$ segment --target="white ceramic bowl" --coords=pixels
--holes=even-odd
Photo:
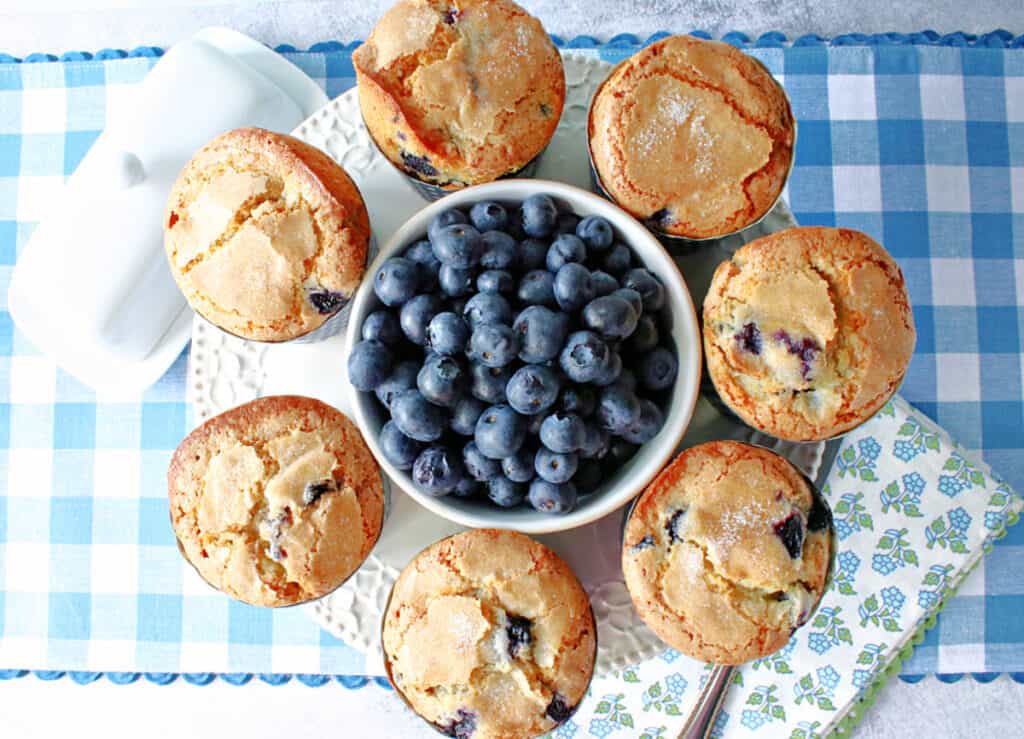
[[[687,285],[672,258],[644,226],[617,206],[596,195],[567,184],[540,180],[510,179],[472,187],[451,194],[425,207],[408,220],[381,250],[366,274],[373,275],[382,262],[425,236],[429,224],[440,212],[455,207],[465,207],[484,199],[516,204],[537,193],[552,195],[560,209],[568,209],[581,216],[600,215],[609,221],[622,241],[628,244],[647,268],[657,275],[666,287],[667,304],[672,316],[672,337],[678,350],[679,370],[663,428],[620,471],[592,493],[581,498],[576,509],[566,515],[545,514],[524,506],[514,509],[501,509],[485,500],[465,500],[454,496],[432,497],[417,490],[407,471],[398,470],[386,460],[379,445],[379,432],[388,417],[372,393],[353,391],[354,416],[377,461],[396,484],[431,512],[465,526],[506,528],[533,534],[567,530],[589,523],[613,511],[638,495],[670,459],[688,427],[699,392],[701,365],[701,339],[694,307]],[[347,349],[360,340],[361,325],[368,314],[382,306],[372,289],[372,279],[365,279],[352,301],[346,341]]]

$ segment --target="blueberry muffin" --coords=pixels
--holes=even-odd
[[[867,420],[895,393],[905,373],[915,345],[915,330],[908,293],[901,271],[885,249],[863,233],[845,229],[802,227],[780,231],[747,244],[716,269],[703,307],[703,339],[709,374],[721,399],[748,424],[772,436],[798,441],[820,440],[839,435]]]
[[[202,148],[182,171],[172,189],[165,220],[165,248],[175,280],[193,309],[215,325],[242,338],[263,341],[284,341],[310,334],[346,304],[360,283],[365,266],[370,232],[367,213],[361,194],[343,169],[323,152],[292,137],[256,128],[241,128],[224,133]]]
[[[728,44],[675,35],[659,41],[620,63],[598,90],[591,106],[588,128],[591,156],[599,185],[616,203],[661,233],[693,240],[727,235],[755,223],[769,211],[781,193],[791,168],[796,126],[784,91],[762,64]]]
[[[664,469],[639,498],[625,528],[622,556],[624,579],[642,619],[668,644],[695,659],[722,664],[739,664],[775,652],[787,643],[793,630],[805,622],[826,587],[832,553],[831,513],[799,472],[788,461],[767,450],[736,442],[709,442],[686,450]]]
[[[444,539],[423,551],[403,570],[393,589],[383,623],[383,643],[386,669],[397,690],[418,714],[448,736],[509,739],[535,736],[550,731],[570,716],[587,691],[596,655],[595,623],[587,596],[567,564],[543,545],[517,532],[478,528]]]
[[[561,57],[539,21],[510,0],[401,0],[381,17],[366,41],[353,55],[362,115],[372,139],[391,162],[416,180],[452,190],[493,180],[520,170],[546,147],[558,124],[566,92]]]
[[[379,468],[354,424],[339,411],[315,399],[297,396],[277,396],[258,399],[209,419],[180,442],[168,470],[168,491],[172,525],[183,555],[212,586],[241,601],[260,606],[285,606],[318,598],[337,588],[362,564],[378,538],[382,526],[384,497]]]

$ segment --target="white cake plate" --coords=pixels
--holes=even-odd
[[[343,332],[319,344],[274,345],[247,342],[227,335],[197,317],[193,323],[187,392],[197,423],[256,397],[278,394],[300,394],[319,398],[351,415],[350,389],[339,374],[346,357]],[[383,675],[378,634],[384,604],[397,575],[416,553],[435,541],[463,528],[425,510],[394,486],[391,508],[380,541],[360,570],[336,592],[304,608],[328,632],[367,654],[367,671]],[[622,580],[619,558],[622,509],[591,524],[567,532],[537,537],[568,561],[589,593],[598,623],[598,675],[653,657],[665,647],[635,613]],[[376,241],[385,244],[401,224],[426,203],[373,146],[362,123],[355,89],[351,89],[314,114],[293,133],[299,138],[328,152],[355,180],[366,201]],[[590,188],[585,136],[587,107],[594,90],[612,66],[591,57],[569,51],[563,53],[568,91],[561,122],[535,176]],[[708,440],[728,438],[751,441],[773,447],[815,479],[821,466],[825,444],[794,444],[772,440],[723,415],[701,397],[683,443],[684,447]],[[782,199],[771,214],[759,224],[737,236],[702,245],[676,258],[699,306],[716,265],[748,240],[797,224]]]

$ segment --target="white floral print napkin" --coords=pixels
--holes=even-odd
[[[875,693],[931,626],[945,600],[1011,524],[1016,523],[1024,501],[986,465],[973,459],[941,429],[897,396],[875,418],[844,437],[823,490],[833,509],[839,547],[833,581],[812,621],[799,630],[779,653],[744,666],[736,676],[712,735],[721,737],[781,737],[807,739],[850,732]],[[574,717],[552,734],[556,737],[676,737],[710,668],[670,649],[657,658],[594,681],[590,693]]]

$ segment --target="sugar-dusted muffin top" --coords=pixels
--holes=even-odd
[[[452,189],[490,181],[518,170],[540,153],[556,130],[563,106],[566,85],[560,55],[538,20],[509,0],[399,0],[378,22],[365,42],[353,55],[362,114],[372,138],[393,163],[417,179]]]
[[[380,534],[385,502],[379,468],[355,425],[339,411],[315,399],[297,396],[264,397],[227,411],[205,422],[182,441],[172,458],[168,473],[168,491],[172,524],[183,554],[209,584],[242,601],[261,606],[286,606],[323,596],[342,584],[365,560]]]
[[[770,451],[733,441],[704,443],[686,450],[658,475],[639,499],[625,529],[622,558],[625,581],[640,616],[664,641],[693,658],[723,664],[738,664],[769,654],[784,646],[794,629],[805,621],[825,588],[832,554],[831,515],[792,464]]]
[[[750,242],[717,268],[704,303],[704,345],[710,375],[722,400],[747,423],[773,436],[800,441],[824,439],[843,433],[871,417],[895,392],[905,373],[913,351],[916,336],[908,293],[901,271],[885,249],[863,233],[845,229],[798,226]]]
[[[724,235],[743,228],[761,218],[774,205],[787,179],[793,153],[795,125],[785,93],[761,63],[726,43],[702,40],[689,36],[669,36],[619,63],[595,95],[589,118],[589,136],[592,158],[602,186],[619,205],[665,234],[696,239]]]
[[[358,286],[365,267],[370,231],[367,212],[359,190],[340,166],[321,151],[290,136],[255,128],[240,128],[221,135],[202,148],[185,167],[171,190],[165,221],[165,248],[175,280],[193,309],[224,330],[247,339],[274,341],[290,340],[314,330],[346,304]]]
[[[533,737],[551,730],[571,715],[587,690],[596,657],[596,629],[587,595],[566,563],[543,545],[517,532],[478,528],[441,540],[419,554],[402,572],[393,589],[382,630],[385,659],[391,679],[413,709],[447,735],[477,739]]]

